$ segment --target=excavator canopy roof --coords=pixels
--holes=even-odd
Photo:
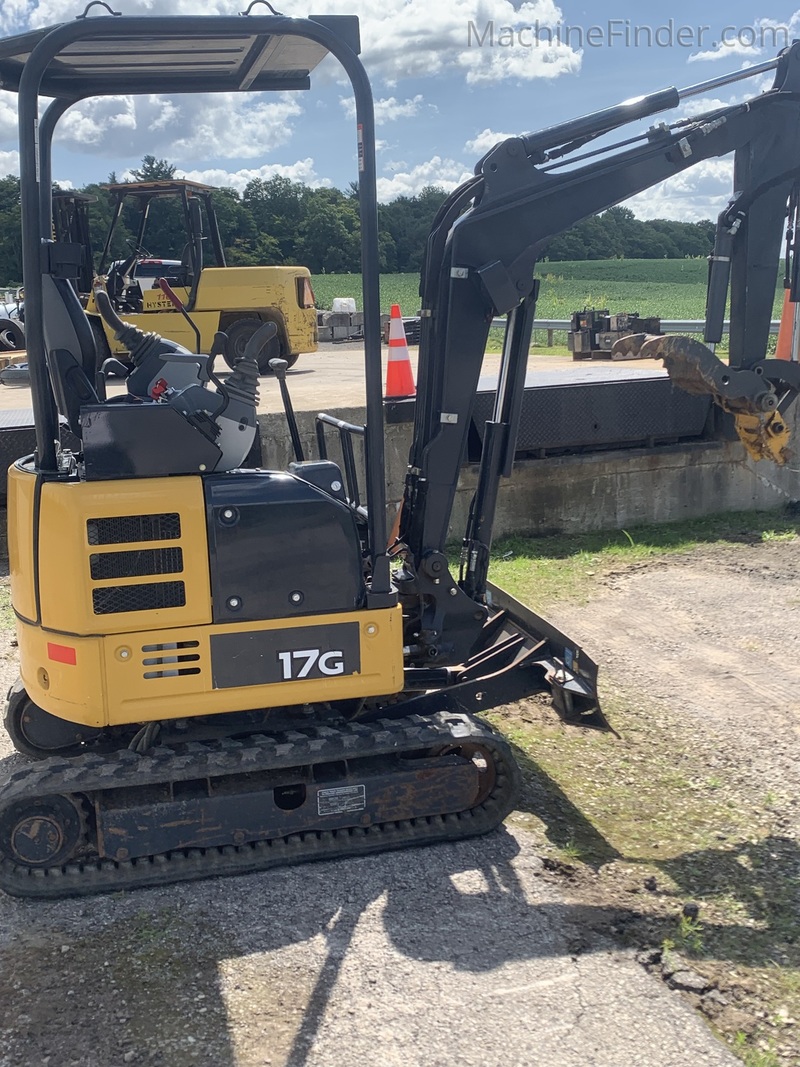
[[[220,32],[220,18],[208,18],[208,33],[202,33],[203,16],[188,18],[175,17],[175,33],[135,34],[121,38],[119,33],[91,36],[67,45],[49,65],[41,82],[41,95],[67,99],[124,93],[178,93],[294,90],[310,88],[310,75],[328,53],[324,45],[299,35],[264,33],[264,23],[278,20],[247,16],[223,20],[236,26],[233,32]],[[35,47],[58,25],[0,40],[0,88],[17,91],[24,66]],[[309,20],[333,30],[357,55],[360,50],[357,16],[314,16]],[[85,22],[105,22],[111,30],[117,18],[107,16],[93,16]],[[188,36],[179,25],[192,23],[192,33]],[[285,19],[290,32],[292,19]]]

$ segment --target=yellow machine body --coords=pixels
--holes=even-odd
[[[305,283],[311,283],[308,268],[291,266],[256,266],[252,267],[204,267],[200,276],[195,304],[190,316],[200,331],[202,352],[211,352],[215,333],[243,318],[255,318],[276,323],[283,357],[317,351],[316,309],[312,306],[303,306],[310,298]],[[147,332],[155,332],[186,347],[190,351],[196,351],[197,339],[192,327],[154,282],[152,288],[142,289],[142,309],[139,313],[124,311],[123,320]],[[112,329],[98,317],[98,322],[102,323],[112,355],[128,357],[127,349],[115,337]],[[189,300],[189,288],[175,286],[174,291],[185,305]],[[98,315],[94,297],[90,295],[86,309],[89,314]]]
[[[16,466],[9,471],[9,549],[12,603],[17,619],[21,676],[27,693],[37,705],[59,718],[93,727],[384,695],[400,691],[403,685],[402,622],[400,608],[349,611],[258,621],[213,623],[209,549],[202,478],[198,476],[90,482],[41,482],[35,474]],[[230,666],[222,683],[213,661],[213,648],[240,635],[257,651],[263,642],[264,655],[290,656],[274,650],[283,641],[291,650],[294,636],[317,632],[329,633],[331,645],[317,653],[328,656],[329,672],[321,677],[304,676],[302,655],[296,677],[266,684],[232,684]],[[108,571],[102,556],[138,552],[141,558],[160,546],[180,550],[181,569],[172,573],[138,574],[134,577],[92,577]],[[182,603],[172,607],[137,609],[134,602],[143,585],[165,581],[183,584]],[[178,538],[136,540],[137,517],[161,512],[180,515]],[[104,545],[90,543],[92,522],[130,517],[131,541]],[[333,650],[343,629],[358,637],[357,672],[341,673]],[[106,615],[94,611],[95,591],[111,592],[123,602],[130,588],[134,606]]]

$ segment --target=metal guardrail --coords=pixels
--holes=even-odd
[[[675,320],[661,319],[661,325],[663,330],[668,333],[693,333],[702,334],[705,324],[704,320]],[[568,332],[571,327],[571,320],[537,319],[534,323],[534,329],[558,330]],[[770,333],[777,334],[780,326],[780,320],[772,320],[770,326]],[[492,325],[497,326],[505,326],[505,318],[494,318]],[[723,333],[728,333],[730,324],[728,319],[724,321]]]

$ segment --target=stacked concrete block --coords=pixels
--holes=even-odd
[[[318,338],[320,342],[332,342],[359,339],[363,336],[363,325],[364,317],[362,312],[347,312],[317,311]]]

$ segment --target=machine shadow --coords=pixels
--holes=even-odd
[[[415,959],[446,958],[459,968],[493,967],[510,958],[561,951],[548,929],[519,943],[511,926],[522,910],[538,930],[535,909],[529,908],[511,864],[520,858],[519,844],[503,829],[485,838],[354,859],[331,860],[256,874],[76,900],[36,902],[0,896],[0,1031],[11,1062],[78,1062],[90,1067],[142,1060],[160,1067],[235,1066],[250,1047],[268,1048],[273,1066],[304,1064],[326,1018],[344,964],[359,958],[363,938],[376,939]],[[108,1018],[99,1043],[93,1020]],[[499,940],[489,932],[498,922],[507,931]],[[83,1032],[93,1034],[93,1048],[83,1047]]]
[[[734,846],[694,851],[657,864],[677,884],[686,897],[699,905],[704,953],[734,959],[738,962],[757,966],[783,959],[785,965],[800,969],[800,880],[796,874],[800,869],[800,842],[793,838],[771,835],[757,842],[747,841],[737,842]],[[729,910],[745,917],[741,924],[717,925],[704,921],[703,902],[722,904]]]
[[[546,876],[539,856],[504,828],[485,838],[335,865],[338,906],[325,933],[327,954],[308,997],[306,1008],[286,1061],[287,1067],[303,1067],[331,1005],[331,999],[351,949],[357,953],[361,922],[377,923],[400,956],[426,963],[446,963],[459,972],[486,973],[516,961],[563,957],[616,949],[658,947],[677,932],[681,902],[676,900],[675,915],[655,915],[646,908],[615,903],[591,904],[568,901],[570,887]],[[775,963],[775,944],[787,938],[787,923],[797,921],[782,914],[777,905],[757,937],[749,922],[717,923],[704,921],[705,951],[697,954],[741,964],[761,966]],[[686,854],[665,865],[677,882],[700,863],[714,869],[723,883],[743,850],[752,855],[754,846],[744,845],[741,850]],[[766,841],[755,850],[767,855],[782,846],[787,886],[800,856],[795,843]],[[752,900],[762,899],[758,884],[753,885]],[[379,907],[379,919],[367,915]]]
[[[386,944],[378,957],[391,969],[393,953],[425,963],[443,962],[460,972],[484,973],[511,962],[654,944],[674,935],[678,917],[655,917],[644,907],[569,902],[570,885],[547,875],[533,838],[501,829],[487,836],[444,845],[277,869],[266,873],[66,902],[0,901],[4,937],[0,945],[0,1023],[9,1053],[36,1063],[67,1052],[88,1066],[123,1062],[130,1051],[158,1067],[232,1066],[247,1060],[247,1048],[269,1048],[273,1066],[303,1067],[321,1031],[340,1008],[338,997],[358,995],[364,945]],[[721,887],[734,886],[761,928],[755,933],[749,920],[727,926],[704,923],[705,944],[715,958],[760,965],[775,959],[775,943],[788,938],[787,924],[797,921],[797,887],[789,900],[791,873],[800,863],[797,842],[770,838],[759,844],[690,853],[662,863],[663,870],[699,902]],[[518,753],[525,781],[523,808],[544,820],[549,840],[581,842],[602,852],[605,861],[619,856],[541,770]],[[101,1016],[109,1018],[102,1047],[81,1049],[82,1023]],[[380,996],[381,970],[372,989]]]
[[[585,863],[596,870],[604,864],[621,858],[621,854],[600,832],[550,775],[518,746],[512,743],[511,748],[522,775],[522,789],[517,811],[536,817],[539,833],[543,829],[547,840],[556,847],[574,852]]]

